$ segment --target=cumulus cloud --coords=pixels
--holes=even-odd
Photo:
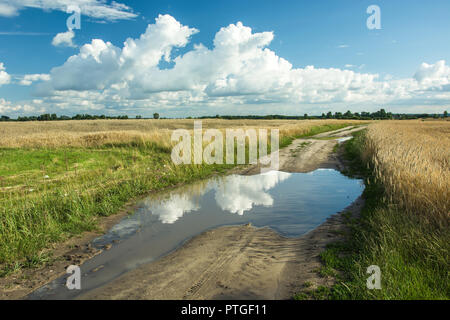
[[[345,100],[348,90],[356,90],[363,87],[373,86],[377,75],[361,74],[348,70],[332,69],[317,69],[312,66],[296,69],[286,60],[278,56],[271,50],[267,48],[274,36],[272,32],[253,33],[251,29],[239,22],[220,29],[214,39],[214,47],[209,49],[202,45],[195,45],[194,49],[173,59],[174,68],[164,69],[157,67],[162,60],[170,61],[173,48],[186,46],[190,38],[197,30],[182,25],[169,15],[160,15],[154,24],[149,25],[145,33],[138,39],[128,39],[121,48],[99,39],[95,39],[90,43],[81,47],[79,54],[70,57],[65,64],[51,70],[51,84],[54,90],[103,90],[110,89],[119,91],[122,97],[134,99],[144,99],[156,93],[175,93],[182,96],[188,93],[191,97],[202,98],[244,97],[244,100],[257,98],[270,101],[313,102],[329,101],[334,99]]]
[[[68,6],[79,6],[83,15],[98,19],[111,21],[136,18],[137,14],[133,13],[132,9],[124,4],[113,1],[108,4],[107,1],[101,0],[4,0],[4,3],[0,3],[0,16],[10,17],[18,15],[20,10],[27,8],[36,8],[46,10],[53,10],[66,12]]]
[[[447,66],[444,60],[441,60],[434,64],[423,63],[417,71],[413,77],[423,86],[434,88],[441,88],[450,85],[450,66]]]
[[[28,75],[24,75],[22,79],[20,80],[19,84],[25,86],[30,86],[33,82],[42,81],[49,81],[50,79],[50,75],[48,74],[26,74]]]
[[[62,46],[71,47],[75,47],[77,46],[73,43],[73,39],[75,35],[75,34],[73,30],[67,30],[69,31],[59,33],[53,38],[52,43],[53,46]]]
[[[5,71],[5,68],[3,63],[0,63],[0,86],[10,83],[11,76]]]
[[[0,114],[5,115],[30,113],[33,112],[39,112],[44,111],[44,109],[36,107],[35,105],[26,103],[22,104],[18,103],[12,103],[2,98],[0,98]]]
[[[197,32],[196,29],[183,26],[170,15],[160,15],[156,20],[155,24],[149,25],[145,33],[138,39],[127,39],[122,49],[100,39],[94,39],[91,43],[81,46],[79,54],[70,57],[62,66],[51,69],[52,86],[57,90],[83,90],[104,89],[114,84],[118,84],[123,81],[132,82],[141,76],[151,77],[151,73],[158,72],[157,66],[163,57],[166,62],[171,60],[170,54],[174,47],[182,47],[187,44],[190,36]]]
[[[35,93],[43,98],[46,103],[62,110],[72,107],[76,110],[98,110],[110,106],[104,112],[112,112],[120,106],[121,111],[126,112],[130,110],[142,113],[152,108],[170,108],[187,106],[224,108],[228,106],[249,110],[263,104],[280,112],[291,112],[298,106],[310,106],[303,112],[317,112],[319,104],[326,108],[333,106],[370,105],[378,108],[380,104],[433,104],[446,103],[450,100],[449,69],[444,60],[433,64],[423,64],[413,77],[402,79],[382,78],[377,74],[355,72],[356,66],[346,65],[351,69],[304,67],[294,68],[290,62],[276,54],[269,46],[274,37],[273,32],[256,32],[239,22],[222,28],[216,33],[211,49],[199,43],[182,54],[176,54],[176,48],[186,47],[198,30],[183,25],[170,15],[159,15],[153,24],[149,24],[144,33],[137,39],[128,38],[120,47],[101,39],[95,39],[79,48],[79,52],[67,59],[65,63],[50,70],[50,80],[38,83],[35,88]],[[170,62],[170,67],[161,67],[161,62]]]

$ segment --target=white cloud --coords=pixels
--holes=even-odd
[[[33,82],[40,81],[49,81],[50,79],[50,75],[48,74],[28,74],[23,76],[22,80],[20,80],[19,84],[25,86],[30,86]]]
[[[11,76],[5,71],[5,68],[3,63],[0,63],[0,86],[10,83]]]
[[[167,61],[171,60],[170,55],[173,48],[186,46],[190,37],[198,30],[184,26],[170,16],[166,15],[156,18],[156,24],[149,25],[145,33],[138,39],[127,39],[122,49],[100,39],[94,39],[90,44],[86,44],[80,48],[80,53],[71,57],[62,66],[51,69],[52,83],[55,90],[84,90],[103,89],[123,81],[134,82],[139,76],[150,77],[152,72],[158,72],[157,65],[163,58]],[[158,91],[171,90],[166,88]]]
[[[79,52],[69,58],[63,65],[53,68],[50,72],[50,80],[36,84],[35,93],[44,100],[43,104],[67,113],[102,109],[104,113],[125,112],[144,114],[153,109],[162,110],[172,108],[201,108],[212,107],[226,109],[228,113],[233,112],[247,113],[247,109],[257,113],[265,110],[269,113],[320,113],[329,109],[344,111],[350,108],[371,111],[381,105],[438,105],[450,102],[449,69],[444,60],[433,64],[422,64],[414,77],[396,80],[369,73],[355,72],[365,67],[349,65],[353,70],[333,68],[318,68],[311,66],[295,68],[287,61],[268,48],[274,37],[272,32],[256,33],[239,22],[220,29],[215,36],[212,49],[197,43],[182,55],[176,55],[175,48],[185,47],[198,30],[182,25],[170,15],[160,15],[139,38],[126,40],[121,47],[97,38],[79,48]],[[161,61],[171,62],[170,68],[160,68]]]
[[[415,74],[414,78],[423,85],[430,87],[440,87],[445,86],[450,84],[450,66],[447,66],[445,60],[441,60],[434,64],[421,63],[422,64]]]
[[[40,109],[35,107],[34,105],[25,103],[26,104],[15,104],[2,98],[0,98],[0,114],[3,115],[20,114],[24,114],[43,111],[45,109]]]
[[[66,12],[69,5],[80,7],[82,16],[83,15],[98,19],[111,21],[136,18],[137,14],[133,13],[131,8],[121,3],[113,1],[109,4],[103,0],[6,0],[6,3],[0,4],[0,16],[4,16],[9,17],[18,15],[20,10],[27,8],[36,8],[46,10],[53,10]]]
[[[17,14],[17,9],[15,6],[11,5],[8,3],[0,3],[0,16],[10,17],[18,15]]]
[[[53,38],[52,43],[53,46],[62,46],[71,47],[75,47],[77,46],[73,43],[73,39],[75,35],[75,34],[73,30],[67,30],[69,31],[59,33]]]

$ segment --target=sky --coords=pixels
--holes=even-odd
[[[0,0],[0,114],[12,117],[50,113],[70,116],[79,113],[115,115],[150,116],[157,111],[162,117],[178,117],[212,115],[282,114],[289,115],[319,115],[324,112],[375,111],[381,108],[397,113],[441,113],[450,107],[450,0],[421,1],[341,0],[296,1],[242,0],[111,1],[107,0]],[[377,10],[367,10],[374,4]]]

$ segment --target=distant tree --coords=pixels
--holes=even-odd
[[[140,115],[136,115],[136,119],[142,119],[142,116]]]
[[[445,110],[443,114],[444,118],[447,118],[448,116],[448,112],[446,111]]]
[[[51,120],[51,118],[50,114],[43,114],[39,116],[38,116],[37,120],[40,121],[47,121]]]
[[[344,117],[349,118],[353,117],[353,115],[351,111],[349,109],[344,115]]]
[[[159,113],[154,113],[153,116],[154,119],[159,119],[160,116]]]
[[[304,115],[304,119],[307,119],[308,118],[308,114],[306,112]]]
[[[328,112],[326,117],[328,118],[326,119],[331,119],[333,116],[331,111]]]
[[[7,121],[11,118],[10,117],[2,115],[0,119],[0,121]]]

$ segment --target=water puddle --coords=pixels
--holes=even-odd
[[[353,136],[347,136],[349,137],[344,137],[336,139],[338,143],[342,143],[347,141],[353,139]]]
[[[103,252],[82,265],[81,290],[68,290],[65,286],[66,276],[60,278],[32,293],[29,299],[70,299],[102,285],[133,269],[142,264],[156,260],[177,248],[189,239],[209,229],[225,225],[236,225],[250,223],[257,227],[270,227],[286,237],[296,237],[304,234],[320,225],[330,216],[350,205],[363,192],[363,184],[361,180],[351,179],[332,169],[319,169],[309,173],[288,173],[275,171],[252,176],[230,175],[196,183],[167,192],[153,195],[138,203],[138,208],[135,213],[125,218],[111,229],[107,234],[94,240],[93,246],[101,248],[107,245],[112,245],[111,249]]]

